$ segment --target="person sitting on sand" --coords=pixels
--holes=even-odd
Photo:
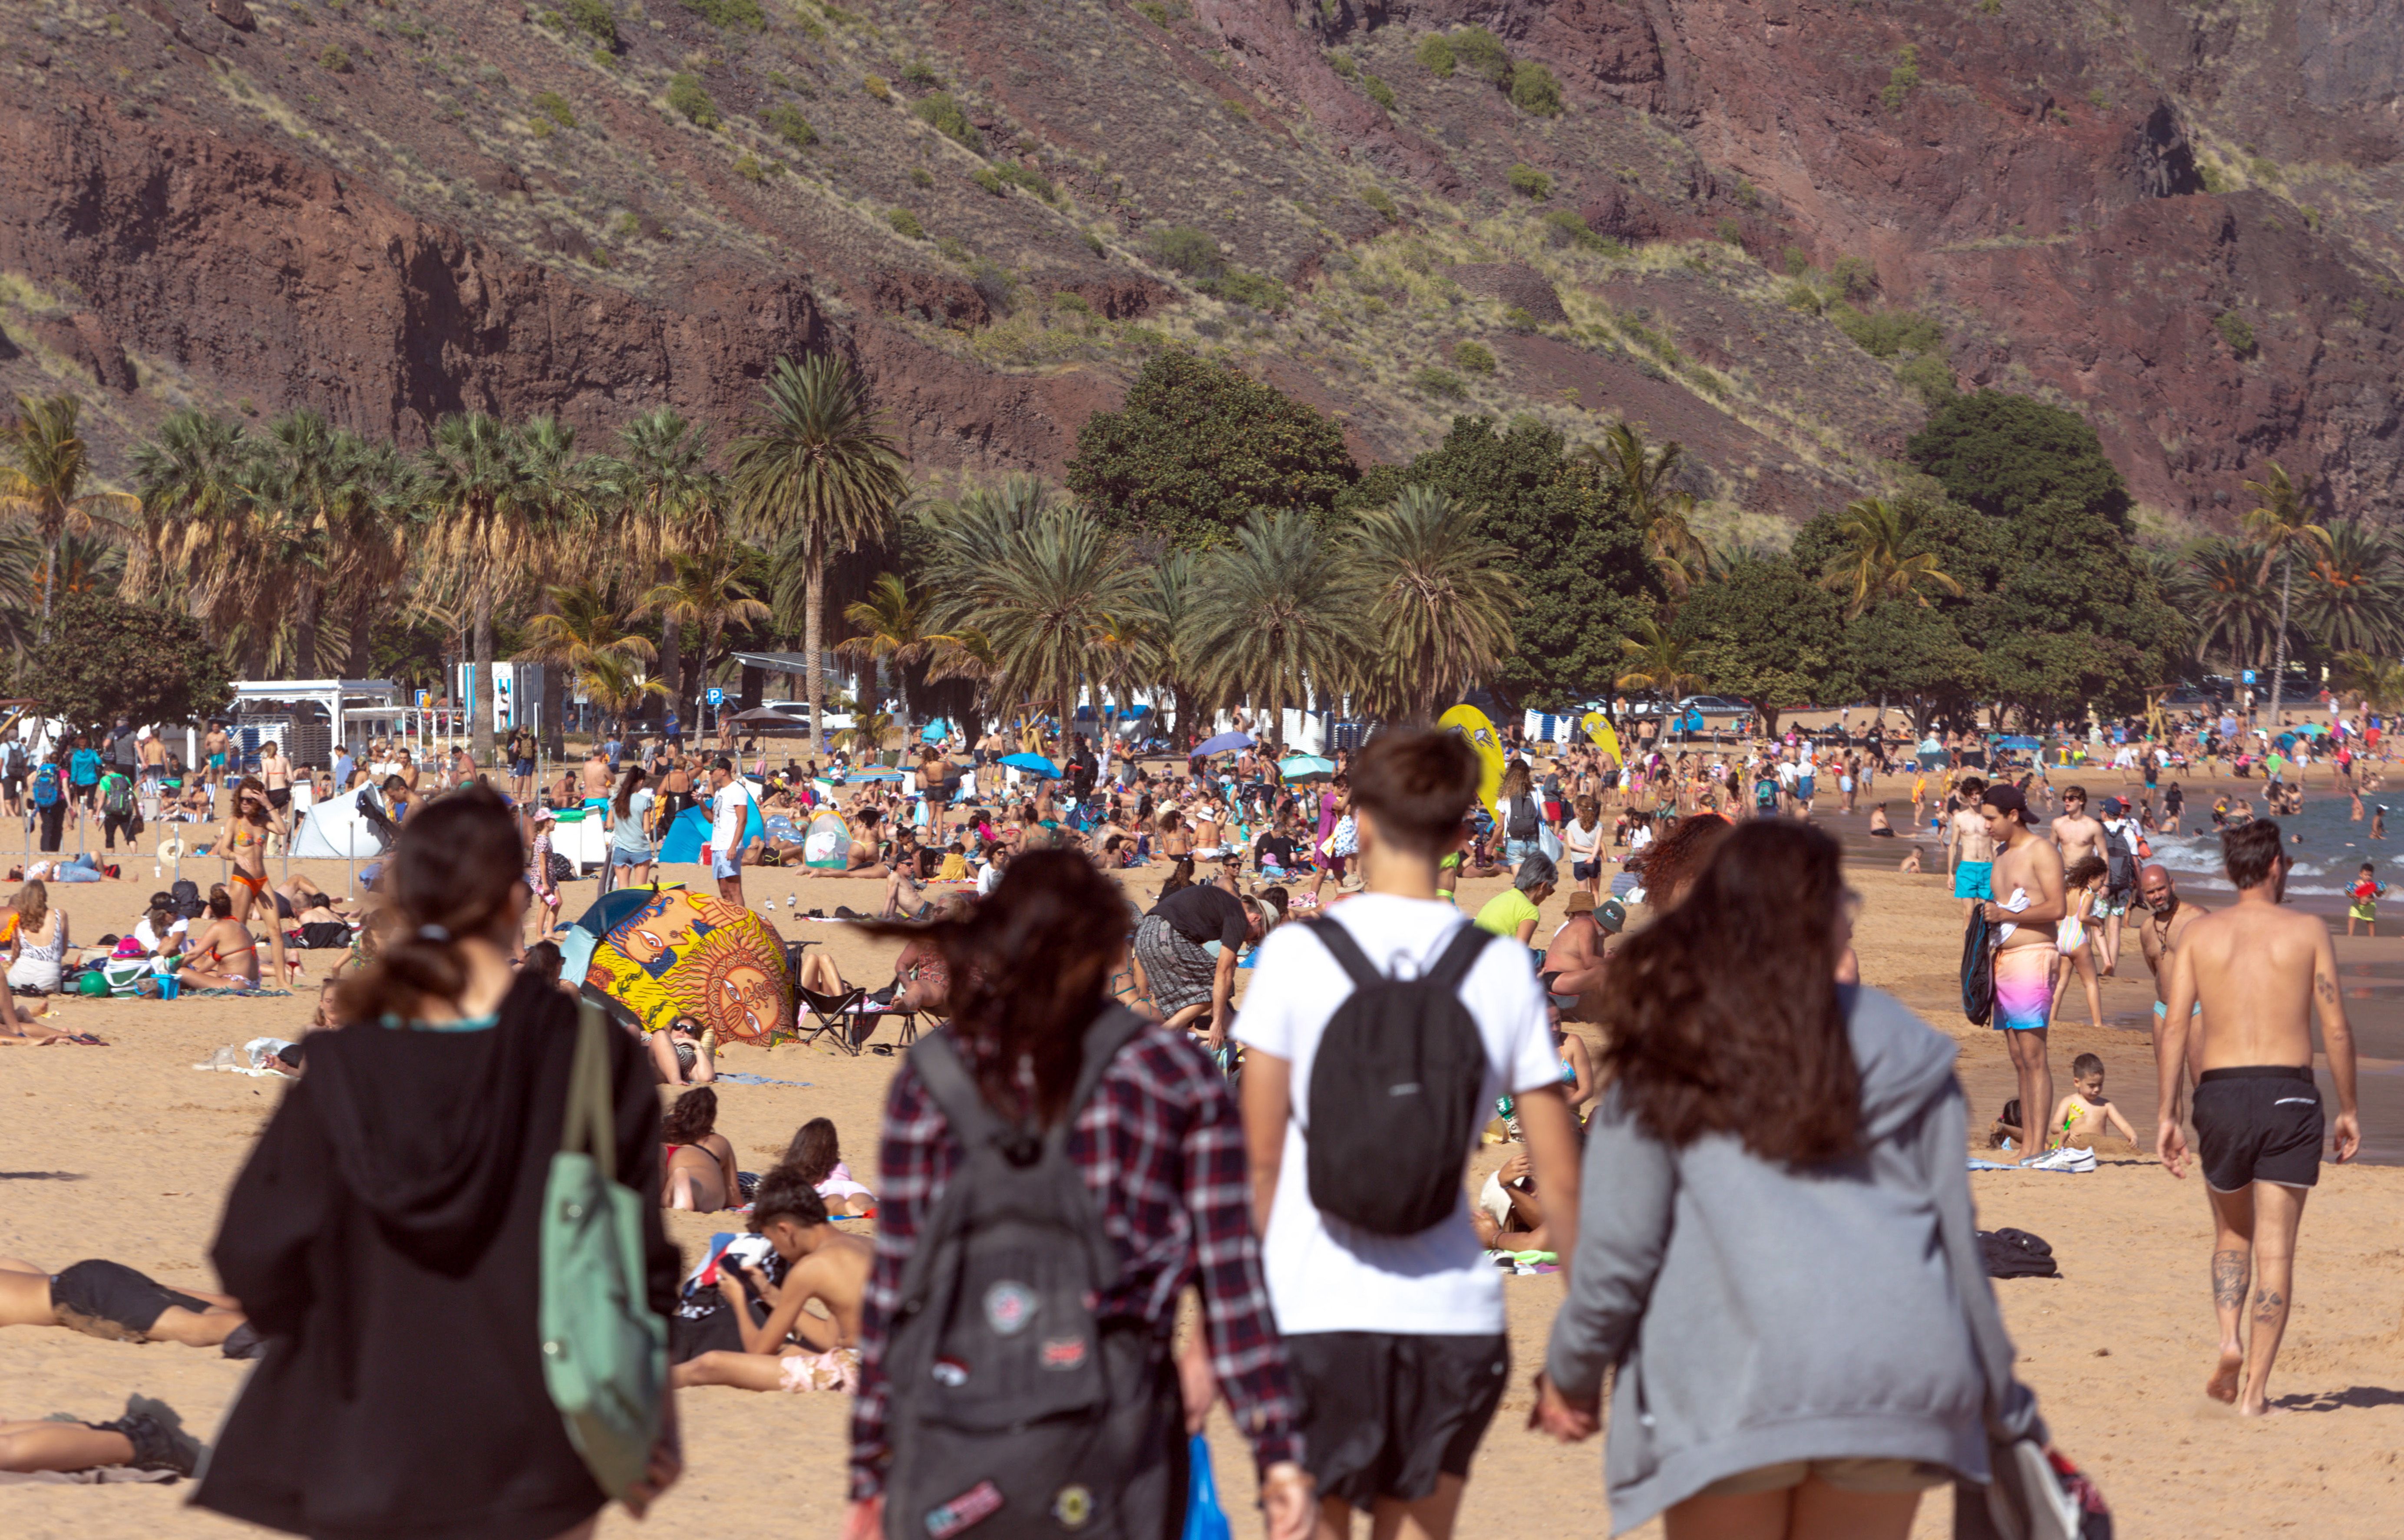
[[[648,1034],[647,1047],[662,1085],[706,1085],[715,1081],[714,1057],[706,1029],[691,1016],[679,1015],[664,1028]]]
[[[1918,875],[1923,871],[1922,858],[1924,853],[1920,846],[1914,845],[1908,854],[1898,865],[1898,873],[1904,875]]]
[[[46,995],[59,992],[67,954],[67,921],[64,912],[49,906],[46,883],[37,878],[26,880],[7,904],[14,917],[7,936],[13,950],[6,978],[9,990],[29,990]]]
[[[2021,1149],[2027,1143],[2019,1098],[2011,1098],[2004,1103],[1991,1127],[1988,1141],[1989,1148]]]
[[[213,885],[208,895],[205,926],[196,938],[187,939],[186,964],[177,973],[178,983],[182,988],[245,990],[258,988],[260,981],[257,941],[247,927],[232,917],[232,899],[224,885]]]
[[[849,1391],[856,1388],[860,1357],[858,1348],[863,1298],[875,1253],[871,1241],[832,1225],[825,1205],[798,1169],[781,1165],[762,1178],[749,1228],[768,1239],[788,1267],[782,1284],[771,1284],[758,1269],[748,1269],[750,1289],[770,1306],[767,1322],[755,1326],[744,1296],[745,1282],[721,1267],[720,1281],[742,1332],[744,1351],[706,1351],[671,1370],[671,1386],[726,1385],[757,1391]],[[804,1310],[813,1299],[822,1304],[825,1317]]]
[[[894,869],[880,860],[880,835],[878,830],[883,815],[874,807],[861,806],[853,817],[850,842],[846,853],[846,869],[840,874],[826,874],[844,877],[884,879],[894,875]]]
[[[2137,1136],[2117,1108],[2104,1098],[2104,1065],[2098,1054],[2083,1053],[2072,1064],[2073,1092],[2062,1099],[2049,1124],[2050,1143],[2092,1150],[2096,1137],[2113,1129],[2134,1145]]]
[[[1484,1249],[1490,1252],[1553,1251],[1551,1232],[1545,1223],[1543,1206],[1536,1193],[1531,1156],[1522,1146],[1488,1178],[1471,1211],[1472,1224]]]
[[[796,1133],[777,1165],[799,1172],[832,1212],[854,1217],[873,1214],[875,1203],[873,1192],[854,1180],[842,1157],[837,1128],[831,1119],[820,1117],[806,1122]]]
[[[1891,824],[1884,803],[1880,803],[1872,808],[1867,834],[1873,837],[1895,837],[1895,833]]]
[[[228,1358],[256,1357],[259,1336],[249,1329],[239,1301],[230,1295],[172,1289],[123,1264],[102,1259],[82,1260],[54,1274],[29,1261],[0,1256],[0,1325],[56,1325],[106,1339],[135,1342],[166,1341],[194,1347],[218,1347]]]
[[[682,1093],[662,1118],[663,1206],[695,1211],[714,1211],[734,1206],[739,1199],[739,1184],[732,1144],[714,1128],[718,1107],[715,1090],[710,1085],[698,1085]]]

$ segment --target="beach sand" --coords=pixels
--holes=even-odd
[[[2061,1447],[2095,1477],[2115,1506],[2124,1538],[2300,1530],[2322,1537],[2393,1535],[2404,1528],[2404,1169],[2329,1169],[2304,1218],[2296,1308],[2272,1390],[2296,1414],[2265,1422],[2244,1422],[2201,1393],[2215,1346],[2205,1269],[2211,1237],[2200,1180],[2173,1181],[2149,1158],[2124,1154],[2088,1175],[1973,1174],[1982,1226],[2019,1225],[2051,1242],[2065,1277],[1999,1284],[2006,1314]],[[218,1047],[261,1035],[299,1037],[314,988],[287,998],[61,1002],[58,1015],[112,1046],[0,1049],[0,1253],[56,1269],[88,1255],[119,1259],[173,1285],[213,1286],[206,1256],[224,1191],[283,1089],[278,1082],[192,1069]],[[706,1389],[682,1394],[687,1476],[655,1510],[649,1533],[834,1535],[843,1514],[846,1401]],[[1459,1531],[1466,1538],[1606,1533],[1599,1443],[1563,1450],[1523,1431],[1532,1373],[1562,1287],[1555,1277],[1508,1279],[1516,1383],[1481,1450]],[[56,1328],[0,1330],[0,1418],[113,1417],[132,1391],[166,1398],[205,1436],[239,1389],[245,1367],[200,1350],[105,1342]],[[1897,993],[1963,1043],[1962,1070],[1978,1135],[2012,1088],[2001,1043],[1958,1018],[1958,910],[1943,879],[1854,865],[1850,875],[1866,900],[1858,943],[1866,980]],[[893,1058],[786,1046],[726,1051],[721,1067],[809,1085],[721,1087],[721,1122],[747,1169],[765,1169],[806,1117],[835,1119],[855,1173],[873,1184],[877,1116]],[[182,1506],[189,1486],[0,1487],[0,1532],[20,1540],[121,1540],[231,1534],[245,1528]],[[784,932],[820,938],[850,979],[882,984],[894,948],[837,926],[789,919],[785,905],[874,907],[882,885],[777,875],[750,881]],[[2080,1026],[2053,1033],[2057,1084],[2078,1051],[2100,1052],[2128,1118],[2151,1138],[2150,1050],[2142,1032]],[[146,858],[121,882],[52,889],[80,941],[125,928],[153,886]],[[1221,1410],[1212,1421],[1223,1497],[1241,1535],[1259,1533],[1248,1462]],[[2127,978],[2106,982],[2106,1015],[2132,1017],[2151,998],[2132,946]],[[672,1213],[669,1233],[692,1255],[727,1220]],[[1950,1533],[1950,1501],[1924,1503],[1916,1535]],[[2380,940],[2358,955],[2404,960],[2404,941]],[[317,882],[342,891],[341,863],[310,864]],[[1474,908],[1502,883],[1465,883],[1461,902]],[[571,886],[566,913],[580,913],[594,887]],[[186,875],[212,881],[216,862],[189,862]],[[604,1534],[642,1533],[614,1513]],[[1166,871],[1156,867],[1134,886],[1147,895]],[[1491,1146],[1475,1163],[1479,1177],[1501,1157]],[[671,869],[669,878],[701,884],[699,869]],[[313,978],[339,954],[310,954]]]

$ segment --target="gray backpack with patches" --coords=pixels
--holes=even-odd
[[[886,1363],[889,1393],[886,1532],[890,1540],[945,1540],[972,1529],[977,1540],[1157,1538],[1185,1502],[1181,1408],[1162,1346],[1141,1323],[1097,1321],[1094,1302],[1119,1276],[1116,1253],[1069,1150],[1070,1129],[1111,1062],[1145,1024],[1114,1003],[1086,1030],[1081,1076],[1060,1122],[1047,1130],[1006,1121],[988,1107],[948,1031],[925,1037],[912,1049],[911,1063],[947,1119],[963,1155],[903,1270]]]

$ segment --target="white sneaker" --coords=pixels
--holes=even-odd
[[[2096,1169],[2096,1161],[2092,1150],[2063,1146],[2024,1164],[2029,1168],[2071,1173],[2090,1172]]]

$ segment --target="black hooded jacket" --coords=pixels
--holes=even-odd
[[[577,1020],[576,1003],[534,977],[521,977],[488,1030],[440,1031],[354,1027],[310,1039],[306,1077],[290,1087],[231,1192],[213,1254],[220,1278],[267,1339],[265,1353],[229,1415],[193,1503],[240,1519],[331,1540],[443,1535],[451,1540],[546,1540],[589,1518],[604,1503],[545,1390],[539,1347],[539,1218],[550,1161],[558,1149]],[[645,1197],[647,1280],[651,1306],[664,1314],[673,1305],[679,1261],[658,1219],[661,1175],[658,1097],[638,1043],[609,1032],[620,1180]]]

